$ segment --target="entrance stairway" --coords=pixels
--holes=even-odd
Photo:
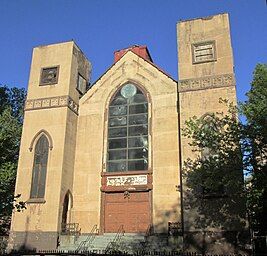
[[[141,249],[142,243],[144,240],[144,236],[136,234],[129,234],[125,233],[120,239],[119,241],[115,242],[117,233],[107,233],[109,234],[97,235],[90,242],[86,243],[85,241],[88,240],[88,236],[84,235],[78,237],[72,236],[66,236],[64,235],[60,236],[60,245],[57,250],[68,251],[107,251],[111,250],[122,251],[132,251],[133,248],[137,248]]]
[[[137,251],[164,251],[181,250],[179,238],[170,238],[166,235],[153,235],[146,237],[140,234],[126,233],[122,234],[117,240],[118,233],[107,233],[109,234],[97,235],[90,239],[85,235],[80,235],[79,237],[62,235],[60,238],[60,245],[57,250],[66,251],[93,251],[98,252],[117,251],[121,251],[129,253],[133,253]]]

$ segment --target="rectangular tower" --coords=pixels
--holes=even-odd
[[[27,98],[25,105],[25,111],[23,129],[21,142],[15,194],[22,194],[20,199],[27,202],[27,209],[22,212],[15,212],[12,217],[12,223],[9,246],[15,249],[24,248],[31,249],[35,248],[56,249],[58,234],[61,230],[61,224],[66,222],[71,217],[68,211],[72,193],[77,124],[79,98],[85,92],[89,77],[90,64],[73,40],[68,42],[37,47],[33,51]]]
[[[226,111],[227,107],[219,102],[219,98],[226,99],[236,104],[236,95],[233,56],[231,44],[229,21],[228,14],[220,14],[218,15],[182,21],[177,24],[178,64],[178,85],[180,108],[180,118],[181,128],[183,128],[185,121],[194,116],[200,117],[208,113],[212,113]],[[184,162],[188,157],[191,158],[194,154],[188,144],[190,141],[183,137],[182,144],[182,158]]]
[[[182,21],[177,24],[178,44],[178,66],[179,80],[178,85],[180,121],[181,129],[185,127],[185,121],[194,116],[201,117],[210,113],[222,112],[227,113],[227,105],[218,102],[220,98],[226,99],[235,104],[236,104],[236,95],[233,56],[231,44],[229,21],[228,14],[219,14],[219,15]],[[210,252],[220,252],[227,251],[229,254],[233,248],[230,241],[225,238],[231,236],[236,238],[239,233],[244,231],[245,216],[244,205],[241,201],[234,205],[240,210],[229,213],[228,221],[225,219],[219,210],[215,212],[219,202],[225,206],[229,206],[231,201],[231,196],[207,199],[200,187],[199,196],[188,194],[187,184],[183,184],[183,202],[184,236],[185,245],[192,250],[198,249],[202,250],[206,249]],[[194,160],[197,155],[189,144],[190,140],[182,136],[181,139],[181,158],[182,164],[189,158]],[[200,202],[199,207],[196,202]]]

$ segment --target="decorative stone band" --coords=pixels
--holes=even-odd
[[[31,100],[27,100],[25,106],[25,111],[41,109],[55,108],[59,107],[63,107],[67,106],[68,107],[76,114],[78,114],[78,106],[70,96],[59,96],[57,97],[43,98]]]
[[[199,90],[217,88],[224,87],[235,86],[235,79],[234,74],[222,74],[224,75],[210,76],[194,79],[180,80],[178,83],[179,92],[183,92]]]
[[[117,186],[134,185],[146,185],[147,183],[147,175],[133,175],[131,176],[113,176],[107,177],[107,186]]]

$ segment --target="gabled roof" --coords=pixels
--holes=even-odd
[[[149,61],[153,62],[152,58],[146,45],[141,45],[143,46],[137,45],[133,45],[123,49],[117,50],[114,53],[114,61],[117,62],[126,52],[131,50],[139,56],[144,58],[148,60]]]
[[[116,63],[117,64],[128,52],[131,52],[148,63],[154,67],[163,74],[172,80],[177,83],[178,82],[169,75],[169,74],[157,66],[157,65],[150,61],[144,58],[136,53],[130,49],[124,53],[118,61],[113,63],[97,80],[90,86],[89,90],[110,70],[114,67]]]

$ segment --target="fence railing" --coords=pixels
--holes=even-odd
[[[77,236],[80,235],[81,231],[80,226],[79,228],[79,223],[62,223],[61,228],[61,234],[64,235],[73,235]]]
[[[21,252],[23,251],[18,252],[14,251],[12,253],[8,254],[4,254],[2,255],[11,256],[36,255],[42,256],[49,255],[78,255],[89,256],[93,255],[106,256],[112,255],[131,256],[147,256],[151,255],[164,256],[219,256],[248,256],[245,254],[217,254],[211,253],[203,254],[195,252],[170,251],[161,251],[153,250],[147,251],[141,250],[136,252],[132,254],[128,252],[118,251],[112,251],[98,250],[84,251],[80,252],[74,251],[52,250],[47,250],[45,251],[39,251],[37,252],[33,251]],[[256,256],[265,256],[260,254]]]
[[[180,222],[168,222],[168,234],[171,235],[181,235],[183,234],[182,230],[182,226]]]

